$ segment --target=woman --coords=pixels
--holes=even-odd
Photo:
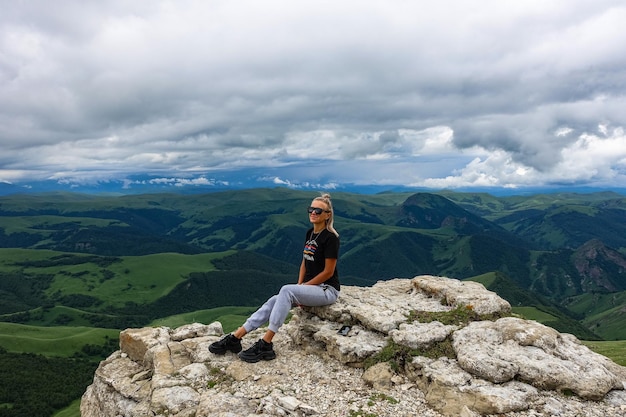
[[[337,300],[340,289],[339,279],[336,267],[339,249],[339,241],[338,234],[334,228],[334,215],[330,195],[324,194],[314,199],[308,209],[309,219],[313,227],[308,230],[306,234],[302,261],[299,270],[298,283],[285,285],[280,290],[278,294],[271,297],[234,332],[209,346],[209,351],[216,354],[224,354],[228,351],[239,353],[239,357],[246,362],[257,362],[261,360],[271,360],[277,357],[273,349],[272,339],[285,320],[292,307],[297,305],[310,306],[321,306],[331,304]],[[263,337],[256,342],[252,347],[242,352],[241,339],[249,332],[257,328],[269,321],[268,328]]]

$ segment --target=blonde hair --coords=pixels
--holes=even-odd
[[[339,236],[338,232],[334,228],[334,212],[331,200],[330,194],[326,193],[322,193],[319,197],[314,198],[314,201],[319,201],[323,202],[327,206],[330,211],[330,217],[326,221],[326,229],[335,234],[338,238]]]

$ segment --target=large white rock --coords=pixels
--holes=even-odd
[[[409,324],[405,323],[400,324],[398,329],[390,331],[389,334],[394,341],[398,344],[406,346],[413,349],[428,348],[434,343],[443,341],[456,330],[459,326],[449,325],[445,325],[437,321],[426,323],[413,323]]]
[[[468,409],[480,414],[499,414],[528,409],[538,397],[538,390],[531,386],[517,381],[513,381],[502,384],[495,384],[475,377],[461,368],[455,359],[441,358],[436,360],[420,357],[416,357],[407,367],[407,371],[425,393],[428,403],[432,406],[446,415],[455,416],[462,414],[463,410]]]
[[[453,344],[460,366],[470,373],[495,383],[500,383],[517,379],[528,383],[538,388],[566,392],[571,391],[585,399],[601,399],[612,389],[623,389],[626,378],[625,368],[618,366],[603,356],[595,353],[582,344],[573,336],[560,333],[553,329],[536,322],[510,317],[492,321],[473,322],[453,334]]]
[[[432,296],[451,306],[456,307],[462,306],[469,307],[480,315],[508,312],[512,311],[509,303],[493,292],[487,291],[483,285],[477,282],[469,281],[461,281],[454,279],[424,275],[415,277],[411,283],[421,292]]]

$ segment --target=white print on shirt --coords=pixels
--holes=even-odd
[[[303,254],[304,259],[305,259],[309,261],[314,261],[314,256],[317,249],[317,242],[314,240],[310,240],[305,243]]]

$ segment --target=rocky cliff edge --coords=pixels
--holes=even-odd
[[[291,416],[425,416],[531,416],[544,415],[602,417],[626,415],[626,368],[590,350],[572,335],[560,333],[539,323],[512,316],[507,302],[478,283],[433,276],[418,276],[412,279],[396,279],[379,282],[371,287],[343,286],[339,300],[331,306],[292,309],[292,318],[273,339],[278,357],[272,361],[251,364],[240,361],[234,353],[221,356],[208,353],[208,345],[223,335],[221,323],[204,324],[194,323],[174,329],[164,327],[123,330],[120,335],[120,348],[100,364],[81,401],[81,417],[125,417],[168,416],[178,417]],[[245,336],[244,349],[263,335],[260,329]],[[337,333],[343,325],[351,326],[346,336]]]

